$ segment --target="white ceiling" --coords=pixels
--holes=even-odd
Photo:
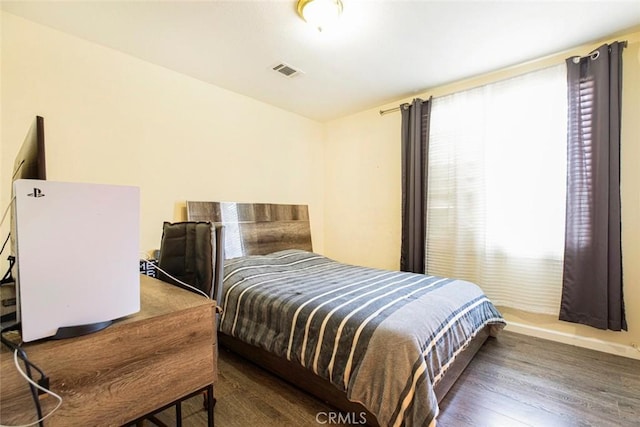
[[[321,33],[305,24],[296,14],[296,0],[248,1],[2,1],[2,10],[80,37],[318,121],[325,121],[425,92],[429,88],[562,51],[640,25],[640,1],[445,1],[343,0],[344,12],[337,27]],[[289,80],[270,69],[282,61],[305,73]]]

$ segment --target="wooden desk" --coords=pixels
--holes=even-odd
[[[85,336],[57,341],[47,340],[28,343],[23,346],[30,360],[41,368],[50,377],[50,388],[64,399],[61,407],[44,423],[48,426],[120,426],[138,418],[186,395],[217,381],[216,335],[214,325],[214,302],[198,295],[146,276],[141,275],[141,312],[117,321],[104,330]],[[4,348],[0,354],[0,424],[9,425],[27,424],[36,420],[35,408],[26,382],[16,371],[13,360],[13,354]],[[55,398],[49,396],[41,400],[44,415],[57,403]]]

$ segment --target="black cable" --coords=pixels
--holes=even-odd
[[[11,256],[7,258],[9,262],[9,266],[5,274],[1,280],[0,278],[0,286],[9,283],[15,283],[15,279],[12,275],[12,270],[15,264],[15,257]]]
[[[0,250],[0,255],[3,252],[10,238],[11,234],[9,232],[7,236],[7,237],[3,244],[1,249]]]
[[[42,410],[40,402],[38,395],[38,390],[32,383],[28,382],[28,383],[34,403],[36,407],[37,417],[38,421],[42,419]],[[19,358],[23,361],[28,378],[33,381],[33,377],[31,371],[31,364],[28,360],[26,354],[23,350],[21,354],[25,357],[19,356]],[[43,427],[43,421],[39,421],[39,426]]]
[[[14,351],[18,357],[22,360],[25,366],[26,374],[29,379],[33,381],[33,377],[31,371],[31,366],[37,369],[42,375],[42,371],[38,368],[33,363],[29,361],[27,356],[23,349],[6,339],[1,335],[0,336],[1,342]],[[37,419],[40,420],[42,419],[42,410],[40,402],[38,395],[38,390],[32,383],[28,382],[28,384],[35,407],[36,407]],[[45,426],[41,420],[39,424],[41,427]]]
[[[4,332],[13,329],[17,325],[11,325],[11,326],[4,328],[0,331],[0,342],[13,351],[24,363],[27,377],[34,382],[31,370],[32,367],[39,372],[41,376],[39,383],[46,381],[47,378],[43,371],[28,359],[25,351],[19,346],[10,341],[3,336]],[[38,394],[38,389],[30,382],[28,383],[36,409],[37,415],[37,419],[40,420],[39,425],[40,427],[44,427],[44,423],[42,420],[42,410]]]
[[[39,367],[29,360],[25,352],[22,347],[8,340],[0,334],[0,338],[1,342],[7,346],[11,351],[18,351],[19,357],[27,363],[33,368],[38,371],[41,377],[41,380],[43,380],[47,377],[45,373]],[[6,332],[17,328],[18,324],[12,325],[4,328],[1,332],[3,334]]]

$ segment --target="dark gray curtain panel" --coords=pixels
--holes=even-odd
[[[566,225],[562,298],[559,319],[566,321],[588,325],[601,329],[627,330],[623,296],[621,233],[620,178],[620,146],[622,70],[622,52],[625,42],[616,42],[609,45],[604,45],[585,58],[570,58],[566,60],[568,75],[568,145]]]
[[[429,121],[430,114],[431,100],[425,101],[416,98],[412,103],[401,106],[402,122],[401,136],[402,152],[402,229],[401,252],[401,271],[425,273],[426,206]]]

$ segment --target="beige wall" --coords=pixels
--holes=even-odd
[[[13,158],[35,114],[45,116],[48,171],[51,180],[95,182],[134,185],[141,187],[141,252],[158,248],[162,221],[182,219],[185,199],[309,203],[315,249],[341,261],[383,268],[398,269],[400,246],[400,113],[379,116],[377,107],[324,125],[108,49],[2,12],[0,88],[0,206],[7,207]],[[510,310],[504,312],[511,324],[526,325],[526,332],[579,338],[579,346],[594,342],[628,346],[630,342],[640,342],[640,232],[640,147],[640,32],[622,36],[631,43],[625,52],[622,161],[623,243],[628,333],[606,332]],[[572,54],[584,54],[593,46],[584,46],[576,50],[500,72],[440,87],[418,95],[424,98],[443,95],[558,62]],[[390,109],[409,99],[402,99],[381,107]]]
[[[158,248],[163,220],[182,220],[184,200],[246,201],[309,204],[314,245],[320,252],[323,248],[323,150],[324,128],[322,124],[91,43],[2,12],[2,31],[1,68],[2,94],[0,186],[2,208],[8,204],[13,159],[35,115],[42,115],[45,120],[48,178],[52,180],[134,185],[141,187],[141,251]]]
[[[341,261],[384,268],[399,269],[401,221],[400,154],[400,112],[380,116],[378,110],[392,108],[412,99],[401,99],[389,104],[327,123],[325,174],[325,254]],[[640,236],[640,169],[637,164],[640,157],[640,49],[640,32],[632,32],[611,40],[629,40],[629,46],[624,52],[622,155],[622,208],[625,293],[629,332],[615,333],[559,321],[552,316],[539,316],[513,310],[504,310],[505,315],[515,329],[549,338],[605,350],[613,346],[618,353],[640,358],[640,353],[630,348],[631,342],[640,344]],[[585,54],[602,43],[593,44],[498,72],[435,88],[415,95],[424,99],[430,96],[437,97],[561,62],[568,56]]]
[[[325,156],[325,224],[331,224],[325,230],[325,254],[335,259],[353,264],[392,269],[399,268],[401,219],[400,215],[401,199],[400,174],[400,124],[398,115],[380,117],[376,109],[328,123]]]

